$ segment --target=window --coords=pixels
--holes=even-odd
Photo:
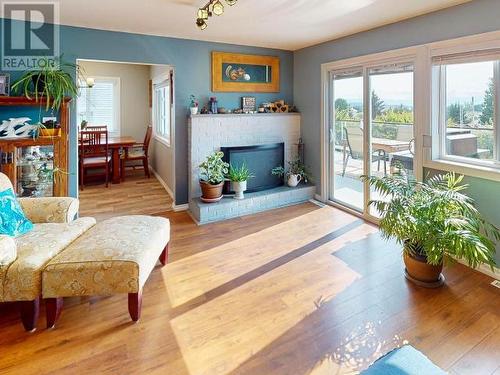
[[[434,144],[434,155],[441,159],[470,164],[500,167],[500,141],[498,129],[499,121],[498,101],[500,54],[494,53],[468,53],[470,54],[436,57],[433,62],[434,90],[433,94],[435,103],[434,124],[440,141]]]
[[[80,90],[80,95],[77,101],[77,119],[79,125],[84,119],[91,125],[106,125],[110,133],[120,135],[120,79],[116,77],[110,78],[100,78],[96,77],[94,86],[91,88],[84,88]]]
[[[167,145],[170,145],[171,137],[171,102],[170,81],[168,80],[154,86],[154,106],[153,110],[154,116],[153,123],[154,121],[153,132],[155,137]]]

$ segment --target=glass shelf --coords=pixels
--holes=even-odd
[[[53,196],[54,185],[53,180],[53,174],[54,164],[53,160],[54,154],[54,146],[48,145],[46,146],[33,146],[17,147],[16,152],[17,186],[17,192],[19,196],[26,197],[49,197]]]

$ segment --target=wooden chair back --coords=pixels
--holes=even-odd
[[[107,125],[88,125],[90,126],[86,126],[82,131],[107,131]]]
[[[86,158],[93,157],[109,156],[108,131],[106,130],[94,130],[86,128],[86,129],[80,132],[80,145],[79,150],[80,156],[82,160]]]
[[[145,156],[148,156],[148,152],[149,146],[151,140],[152,134],[152,126],[148,126],[145,136],[143,144],[143,149]]]

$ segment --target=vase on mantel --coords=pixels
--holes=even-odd
[[[190,107],[190,109],[191,115],[195,115],[198,114],[198,109],[200,108],[196,107]]]

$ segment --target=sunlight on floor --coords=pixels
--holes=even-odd
[[[242,275],[242,269],[249,272],[301,248],[306,249],[300,255],[285,259],[274,268],[268,269],[241,283],[231,287],[171,319],[171,325],[191,374],[206,373],[227,374],[236,369],[253,355],[269,345],[327,302],[347,288],[361,276],[332,254],[343,246],[353,236],[362,236],[359,231],[363,224],[341,233],[343,226],[357,220],[352,217],[324,208],[218,247],[171,264],[165,280],[172,304],[178,306]],[[191,269],[205,268],[197,280],[182,275]],[[197,287],[183,288],[183,279],[187,283]],[[292,238],[284,233],[296,233]],[[337,231],[339,236],[328,236]],[[242,263],[249,266],[241,267]]]

